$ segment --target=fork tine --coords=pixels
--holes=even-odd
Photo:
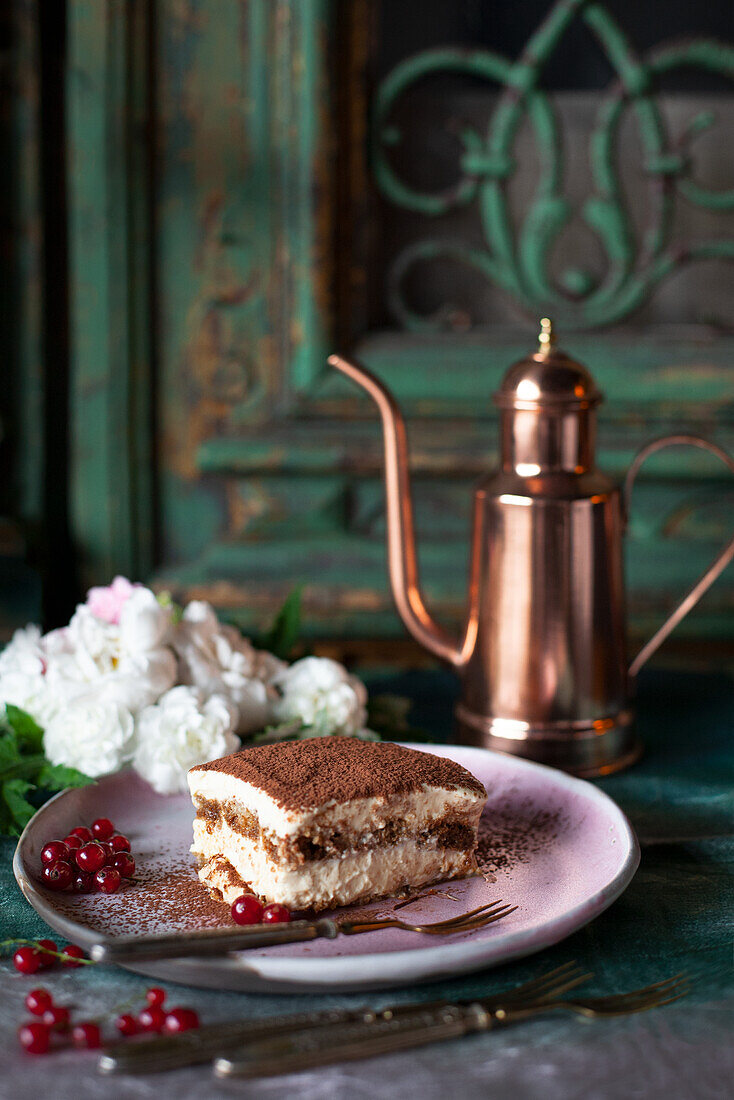
[[[572,974],[578,974],[582,972],[574,959],[536,978],[528,981],[508,991],[503,1000],[532,997],[541,995],[548,983],[552,984],[562,978],[567,978]]]
[[[655,996],[642,1000],[604,1009],[592,1009],[592,1014],[598,1014],[607,1017],[630,1015],[657,1008],[673,1003],[681,999],[687,995],[688,989],[671,996],[662,998]]]
[[[467,922],[438,927],[430,925],[424,926],[420,930],[427,934],[440,935],[454,934],[482,928],[501,919],[517,909],[517,906],[507,906],[480,915]]]
[[[437,929],[449,927],[457,923],[462,923],[482,913],[495,908],[503,904],[501,898],[499,900],[479,906],[474,909],[439,922],[435,922],[428,924],[417,924],[405,921],[398,922],[406,927],[426,929],[427,928]]]
[[[518,906],[507,905],[499,909],[493,910],[456,926],[458,930],[465,931],[470,929],[482,927],[510,914],[518,909]]]
[[[631,1003],[659,995],[668,994],[684,986],[690,986],[690,980],[685,973],[680,973],[669,978],[628,993],[595,998],[591,999],[588,1003],[593,1003],[594,1007],[598,1007],[602,1009],[606,1006],[614,1007]]]
[[[548,984],[540,994],[531,994],[520,998],[507,1000],[507,1005],[512,1008],[521,1007],[527,1004],[542,1006],[553,1001],[590,980],[594,975],[590,972],[584,971],[580,968],[566,975],[562,975],[557,981]]]
[[[573,959],[538,978],[527,982],[508,992],[506,999],[513,999],[541,998],[548,995],[548,990],[552,990],[561,982],[578,979],[584,972]]]
[[[416,931],[432,934],[448,934],[474,927],[480,927],[482,923],[489,920],[499,913],[503,915],[510,907],[499,902],[488,906],[482,907],[470,914],[464,914],[446,921],[424,924],[414,924],[400,921],[398,926],[407,930]]]

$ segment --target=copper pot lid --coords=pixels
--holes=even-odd
[[[554,411],[561,409],[588,409],[599,403],[604,398],[590,373],[584,366],[556,347],[552,321],[548,318],[542,318],[538,350],[511,366],[506,373],[499,389],[494,395],[494,403],[502,409],[530,410],[548,407]]]

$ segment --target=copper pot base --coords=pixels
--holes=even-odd
[[[471,713],[460,704],[456,708],[457,738],[460,743],[518,756],[555,767],[582,778],[605,776],[628,767],[639,759],[643,746],[633,724],[634,714],[629,710],[593,723],[572,722],[538,726],[505,719],[489,718]]]

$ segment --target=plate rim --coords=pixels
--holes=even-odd
[[[629,885],[640,863],[640,845],[626,814],[608,794],[588,781],[534,761],[473,746],[401,742],[405,747],[426,752],[436,750],[459,751],[463,756],[499,757],[522,774],[545,773],[561,791],[578,792],[616,818],[620,839],[625,839],[627,851],[609,882],[539,927],[523,928],[499,937],[472,942],[465,940],[428,947],[402,948],[396,951],[374,951],[366,954],[310,957],[243,953],[222,958],[166,960],[165,969],[171,974],[178,966],[210,978],[220,974],[223,979],[235,970],[242,979],[252,978],[271,992],[325,992],[330,989],[361,990],[393,987],[410,982],[427,982],[443,979],[525,957],[552,945],[588,924],[615,902]],[[19,837],[12,863],[15,878],[28,903],[52,928],[83,946],[99,941],[99,934],[57,912],[25,870],[20,852],[27,834],[51,804],[72,794],[77,788],[69,788],[53,796],[38,809]],[[365,979],[364,970],[389,970],[390,978]],[[144,968],[125,967],[143,973],[153,973],[156,963]],[[193,984],[190,978],[170,976],[168,980]],[[94,782],[96,786],[114,776],[105,776]]]

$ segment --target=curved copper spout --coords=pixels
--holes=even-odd
[[[393,396],[379,380],[366,369],[337,355],[328,357],[328,363],[361,386],[375,402],[381,415],[384,441],[388,565],[393,596],[402,621],[415,639],[433,654],[457,667],[462,666],[468,658],[476,637],[476,614],[470,614],[464,644],[458,645],[440,625],[432,619],[424,604],[419,587],[409,475],[406,431],[402,415]],[[471,584],[473,603],[476,585]]]

